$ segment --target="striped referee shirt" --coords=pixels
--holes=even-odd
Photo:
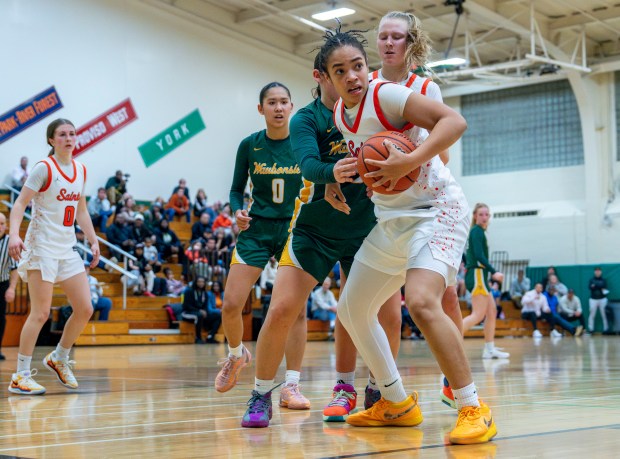
[[[0,240],[0,282],[4,282],[9,281],[10,277],[10,271],[17,268],[17,263],[10,257],[8,253],[9,237],[5,234]]]

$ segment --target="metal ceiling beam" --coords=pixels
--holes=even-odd
[[[549,31],[557,31],[568,28],[572,28],[576,26],[586,26],[598,23],[602,23],[609,27],[616,33],[620,33],[617,27],[614,27],[609,24],[609,19],[617,19],[620,15],[620,5],[616,5],[594,11],[587,11],[587,15],[582,13],[577,15],[568,15],[562,18],[549,20]]]

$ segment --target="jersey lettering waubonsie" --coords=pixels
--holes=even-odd
[[[76,161],[72,161],[72,175],[65,175],[53,156],[40,161],[47,167],[47,181],[38,192],[33,199],[32,221],[29,225],[25,240],[26,249],[36,256],[64,259],[73,257],[73,248],[76,244],[75,230],[74,226],[78,203],[82,196],[86,177],[86,169],[84,165]]]

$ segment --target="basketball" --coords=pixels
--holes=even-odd
[[[393,190],[389,191],[387,189],[390,182],[378,187],[371,187],[377,180],[377,178],[371,177],[365,177],[365,173],[377,170],[378,168],[366,163],[367,159],[379,160],[382,161],[387,159],[389,155],[389,151],[383,144],[384,140],[390,140],[397,148],[405,153],[409,153],[415,149],[415,146],[409,137],[399,132],[391,131],[384,131],[371,136],[363,145],[357,160],[358,171],[364,183],[376,193],[390,195],[401,193],[411,187],[418,177],[420,172],[419,167],[405,176],[399,179]]]

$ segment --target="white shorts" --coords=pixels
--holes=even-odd
[[[456,275],[468,233],[469,225],[467,220],[460,222],[455,225],[456,230],[452,231],[453,241],[453,247],[446,253],[437,253],[431,249],[441,246],[440,231],[437,232],[436,217],[401,217],[377,223],[364,241],[356,255],[355,259],[379,271],[392,275],[403,275],[407,270],[415,268],[431,270],[443,276],[447,287],[456,285]]]
[[[72,257],[67,259],[58,259],[47,257],[41,257],[25,252],[19,263],[17,270],[21,278],[24,282],[28,282],[28,271],[35,270],[41,271],[42,280],[53,283],[61,282],[85,271],[84,265],[84,261],[77,252],[74,252]]]

